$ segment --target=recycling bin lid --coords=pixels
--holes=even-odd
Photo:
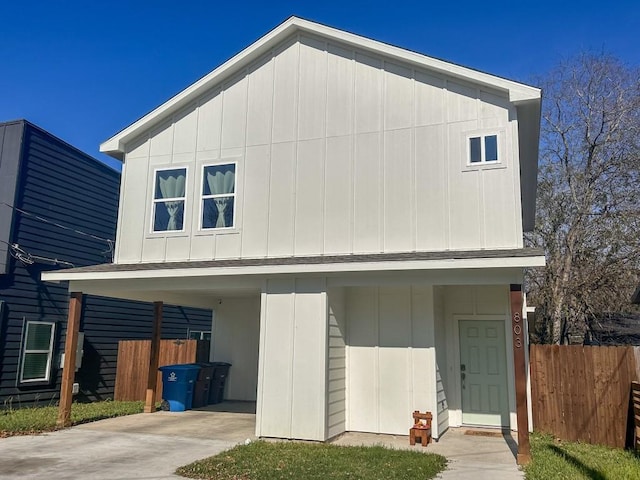
[[[167,365],[159,367],[158,370],[162,371],[169,370],[183,370],[181,371],[199,369],[202,367],[200,365],[191,363],[193,364],[181,364]]]

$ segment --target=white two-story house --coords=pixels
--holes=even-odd
[[[516,379],[525,375],[516,355],[525,350],[526,338],[521,324],[523,268],[544,265],[543,253],[523,247],[523,232],[533,229],[540,114],[539,89],[307,21],[292,17],[206,76],[103,143],[100,149],[123,162],[118,228],[114,263],[45,274],[48,281],[69,280],[72,292],[210,308],[214,311],[211,359],[232,363],[226,396],[230,399],[256,401],[256,435],[323,441],[348,430],[407,435],[413,410],[433,412],[435,438],[451,426],[476,425],[517,428]]]

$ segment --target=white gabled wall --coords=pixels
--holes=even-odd
[[[304,35],[293,37],[243,71],[236,73],[166,122],[126,145],[126,152],[116,261],[120,263],[278,256],[488,248],[514,248],[522,246],[516,112],[505,94],[471,85],[378,56]],[[203,163],[237,161],[236,229],[222,233],[198,232],[200,176]],[[154,168],[188,167],[186,231],[180,234],[150,234],[151,198]],[[467,167],[467,137],[470,132],[498,132],[503,163],[497,167]]]
[[[325,441],[327,437],[326,425],[327,319],[326,279],[322,278],[305,278],[267,279],[262,296],[256,430],[256,436]]]
[[[434,414],[434,436],[438,437],[436,404],[437,398],[433,298],[433,286],[406,286],[402,287],[347,287],[347,387],[348,419],[347,430],[380,433],[408,435],[413,410],[430,411]]]

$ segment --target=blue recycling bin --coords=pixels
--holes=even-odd
[[[196,364],[178,364],[159,367],[162,374],[163,399],[168,402],[170,411],[183,411],[191,409],[193,400],[194,386],[197,379],[200,366]]]

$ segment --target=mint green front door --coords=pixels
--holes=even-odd
[[[508,403],[506,349],[504,321],[482,320],[459,320],[460,346],[460,375],[462,398],[462,423],[468,425],[479,425],[499,427],[504,426],[509,427],[509,412]]]

